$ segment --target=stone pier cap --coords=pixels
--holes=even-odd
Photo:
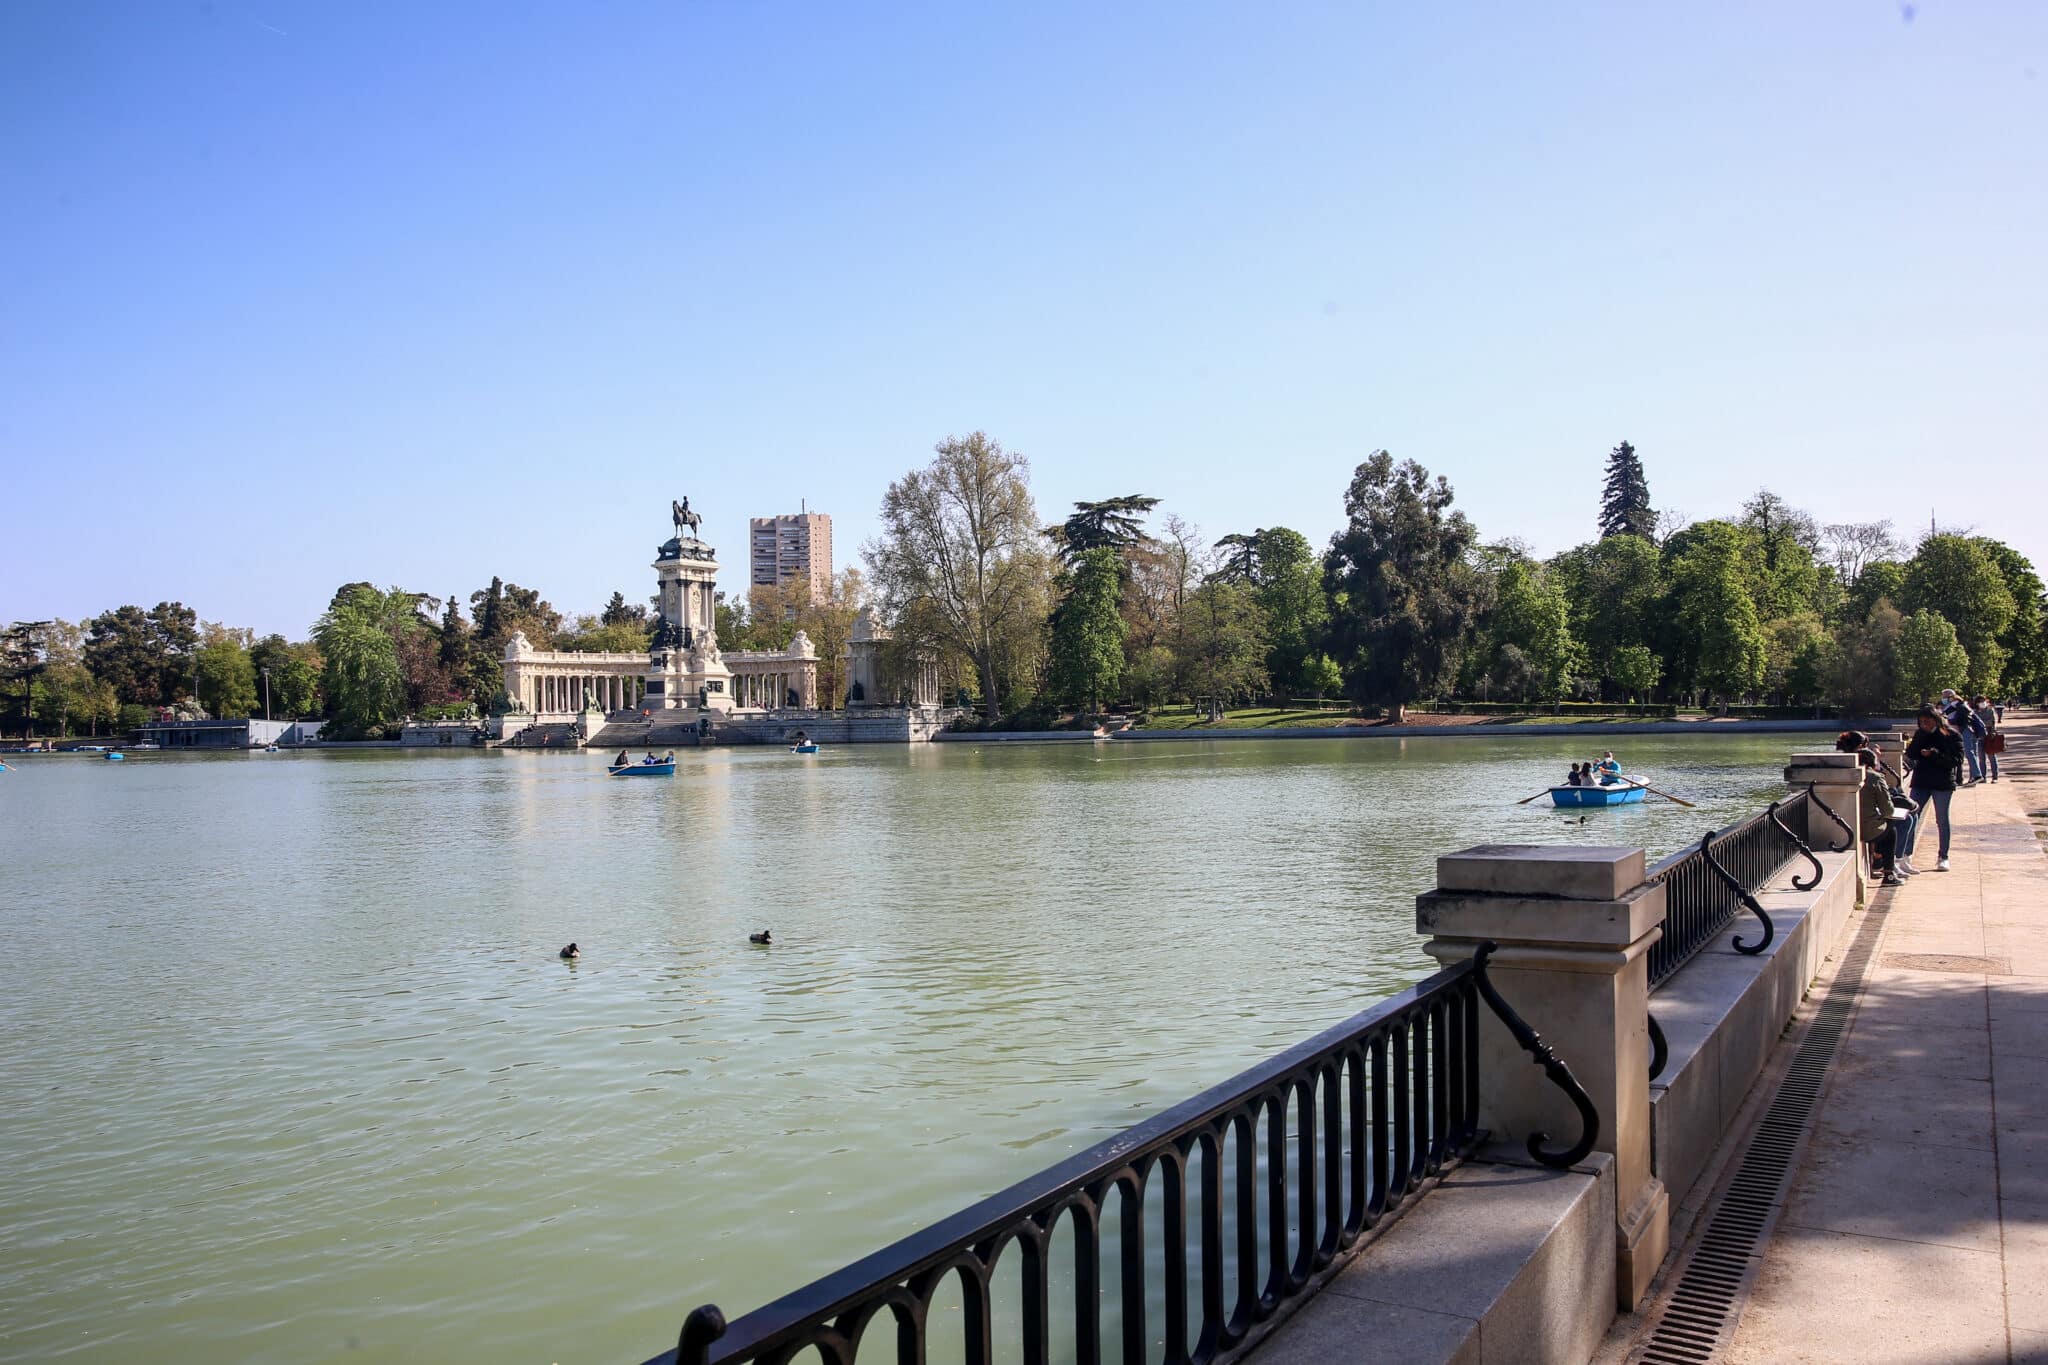
[[[1645,885],[1646,858],[1640,847],[1482,845],[1439,857],[1436,889],[1417,897],[1417,931],[1439,939],[1580,945],[1618,949],[1638,944],[1664,921],[1667,895],[1663,885]]]

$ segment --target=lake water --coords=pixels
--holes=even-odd
[[[397,753],[25,758],[0,778],[0,916],[13,976],[0,1003],[0,1359],[634,1362],[671,1344],[684,1312],[703,1300],[740,1313],[1163,1108],[1427,973],[1411,917],[1439,853],[1482,841],[1638,843],[1661,855],[1774,796],[1784,755],[1819,736],[1627,738],[1623,758],[1701,809],[1656,802],[1574,818],[1513,800],[1553,782],[1588,743],[1536,738],[867,747],[799,759],[779,751],[686,751],[674,781],[605,779],[600,755]]]

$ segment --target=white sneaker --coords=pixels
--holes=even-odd
[[[1936,871],[1943,872],[1950,870],[1950,863],[1949,859],[1944,857],[1938,859],[1935,869]]]
[[[1907,859],[1901,858],[1895,863],[1895,871],[1907,876],[1917,875],[1918,871]]]

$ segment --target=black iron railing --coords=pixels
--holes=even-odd
[[[1649,952],[1650,987],[1653,991],[1731,923],[1745,909],[1757,914],[1763,925],[1762,938],[1738,946],[1755,953],[1768,943],[1774,930],[1753,898],[1795,857],[1804,854],[1813,864],[1814,880],[1819,877],[1820,865],[1794,830],[1805,822],[1810,793],[1801,792],[1738,824],[1706,835],[1701,842],[1663,860],[1652,869],[1647,880],[1667,887],[1667,908],[1663,935]]]
[[[993,1359],[998,1273],[1014,1278],[1018,1341],[1002,1353],[1034,1365],[1050,1361],[1056,1323],[1071,1328],[1073,1358],[1085,1365],[1102,1360],[1107,1274],[1114,1275],[1123,1359],[1175,1365],[1221,1365],[1255,1345],[1283,1309],[1327,1278],[1373,1228],[1399,1211],[1480,1141],[1478,1011],[1482,998],[1574,1103],[1586,1128],[1571,1148],[1553,1152],[1539,1133],[1528,1147],[1546,1165],[1582,1161],[1597,1137],[1598,1115],[1567,1069],[1494,992],[1484,974],[1490,943],[1478,955],[1083,1153],[732,1322],[709,1304],[688,1314],[676,1348],[648,1365],[782,1365],[813,1347],[823,1365],[852,1365],[870,1330],[891,1331],[898,1365],[955,1357],[979,1365]],[[957,1278],[961,1311],[933,1314],[933,1302]],[[1157,1229],[1159,1247],[1148,1256],[1147,1228]]]

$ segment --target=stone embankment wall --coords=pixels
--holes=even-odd
[[[835,711],[781,711],[760,716],[734,715],[715,720],[710,742],[725,745],[788,745],[799,731],[822,746],[871,743],[914,743],[930,741],[939,735],[955,713],[949,708],[876,708]]]
[[[1110,737],[1117,742],[1200,739],[1207,740],[1370,738],[1602,736],[1774,733],[1837,733],[1844,729],[1885,730],[1895,723],[1889,720],[1849,719],[1781,720],[1573,722],[1553,724],[1525,724],[1296,726],[1265,728],[1144,729],[1120,731]],[[984,731],[948,732],[936,737],[945,742],[1076,742],[1092,738],[1086,730]]]

